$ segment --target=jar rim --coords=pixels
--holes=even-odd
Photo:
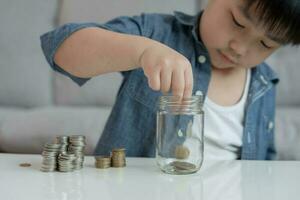
[[[183,104],[190,103],[203,103],[203,95],[192,95],[194,96],[180,98],[179,96],[169,95],[163,95],[161,96],[160,97],[159,102],[162,103],[170,104],[174,103],[178,104],[177,103]]]
[[[193,96],[186,98],[181,98],[177,96],[168,95],[164,95],[160,97],[159,105],[159,109],[162,111],[165,111],[174,113],[178,114],[183,114],[187,113],[188,114],[198,112],[202,112],[203,100],[203,95],[199,95]]]

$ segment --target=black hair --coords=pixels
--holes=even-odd
[[[250,8],[254,8],[256,14],[256,18],[260,19],[260,23],[264,26],[269,33],[279,39],[283,45],[289,44],[294,45],[300,45],[300,0],[245,0],[246,4],[245,10],[249,11]]]

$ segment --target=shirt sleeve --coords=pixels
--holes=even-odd
[[[70,78],[80,86],[86,83],[90,78],[83,78],[77,77],[69,73],[64,70],[54,62],[54,57],[55,53],[59,47],[64,41],[67,38],[75,32],[82,29],[92,27],[97,27],[121,33],[144,36],[146,37],[150,34],[146,27],[146,14],[141,14],[143,15],[130,17],[124,16],[116,18],[104,24],[90,23],[72,23],[66,24],[51,31],[44,34],[40,37],[42,50],[45,56],[47,61],[52,69],[65,75]],[[127,71],[128,72],[122,72],[122,75],[125,76],[131,72]]]

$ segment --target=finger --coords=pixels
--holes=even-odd
[[[148,76],[148,83],[150,87],[151,88],[156,91],[160,90],[160,70],[155,70],[150,74]]]
[[[165,69],[161,71],[160,75],[161,89],[163,93],[168,93],[170,89],[171,85],[172,75],[172,71],[168,69],[165,68]]]
[[[193,86],[193,77],[192,68],[190,68],[186,70],[184,76],[185,81],[185,85],[183,97],[185,98],[186,97],[190,97],[192,96]]]
[[[181,100],[183,95],[184,87],[185,89],[184,72],[181,70],[175,70],[174,72],[173,70],[172,77],[172,92],[174,96],[178,96],[180,99]]]

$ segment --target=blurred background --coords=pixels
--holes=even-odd
[[[40,47],[40,35],[61,25],[70,22],[92,22],[103,23],[112,18],[123,15],[135,15],[143,12],[172,13],[176,10],[191,14],[195,14],[205,7],[206,0],[90,0],[25,0],[0,0],[0,22],[1,26],[0,33],[0,152],[15,153],[41,153],[43,144],[58,135],[82,134],[86,135],[88,144],[86,154],[91,154],[100,136],[114,101],[117,90],[121,82],[121,76],[117,73],[108,74],[94,78],[80,88],[68,78],[52,71],[46,62]],[[300,86],[299,82],[300,66],[300,49],[293,47],[284,47],[266,61],[274,66],[274,70],[279,74],[281,80],[278,89],[277,100],[277,110],[276,123],[266,123],[266,128],[271,128],[275,125],[275,139],[278,152],[277,159],[282,160],[300,160]]]

